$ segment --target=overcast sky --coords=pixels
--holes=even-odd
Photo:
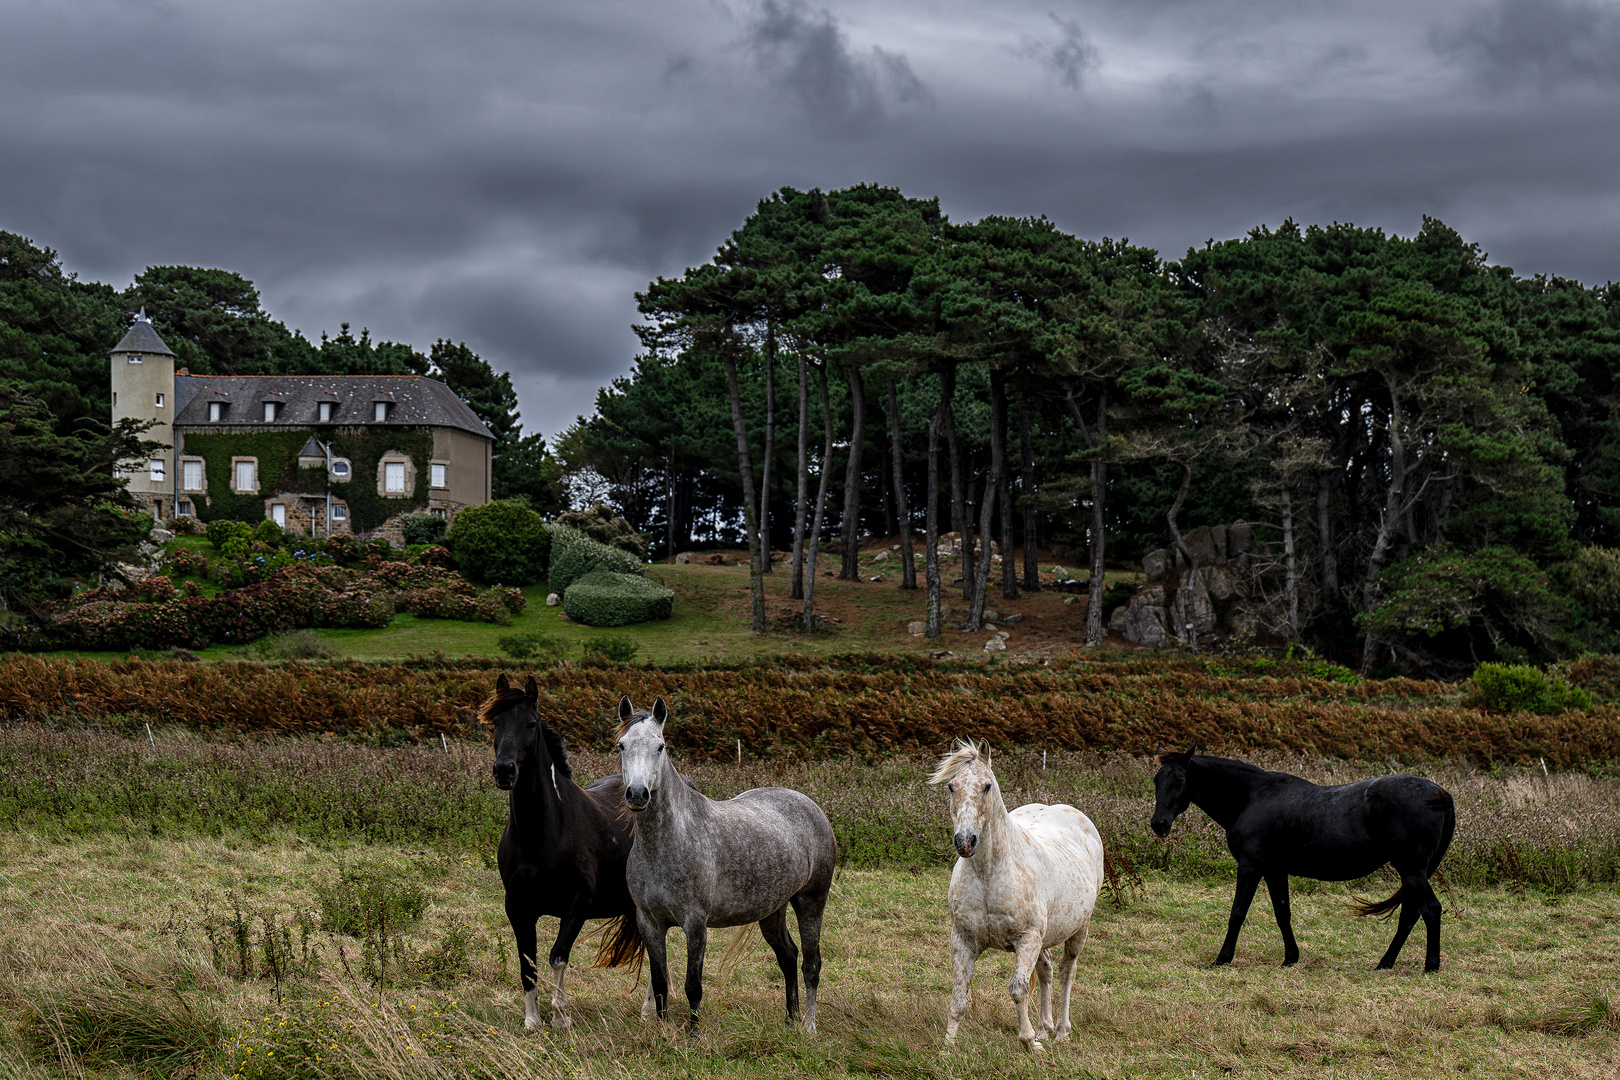
[[[57,250],[69,271],[123,288],[149,264],[227,267],[257,282],[266,309],[313,339],[344,321],[424,350],[439,336],[463,341],[516,379],[526,426],[552,437],[593,403],[596,388],[627,369],[635,351],[633,292],[703,261],[771,190],[872,182],[939,199],[952,220],[1045,214],[1076,235],[1126,237],[1168,256],[1266,224],[1346,221],[1408,235],[1432,214],[1521,274],[1550,273],[1598,284],[1620,277],[1620,5],[1616,0],[1379,1],[1179,0],[799,3],[794,0],[461,0],[455,4],[422,0],[0,0],[0,226]]]

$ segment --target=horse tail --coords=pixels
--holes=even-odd
[[[715,970],[717,977],[729,976],[740,961],[749,937],[749,931],[755,924],[745,924],[735,928],[720,957]]]
[[[1391,897],[1383,901],[1361,901],[1351,905],[1351,912],[1357,916],[1379,916],[1387,918],[1404,903],[1404,883]]]
[[[610,920],[603,924],[600,944],[594,961],[591,966],[595,968],[615,968],[639,962],[645,953],[645,944],[640,934],[636,913],[632,911]]]

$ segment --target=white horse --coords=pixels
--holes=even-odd
[[[970,983],[977,957],[988,948],[1014,952],[1016,968],[1008,989],[1018,1011],[1019,1037],[1029,1051],[1041,1051],[1040,1033],[1065,1041],[1070,1035],[1070,996],[1077,957],[1085,941],[1104,872],[1102,841],[1094,824],[1074,806],[1029,804],[1008,813],[985,748],[959,739],[956,750],[941,760],[929,783],[947,783],[957,859],[949,888],[953,985],[946,1028],[946,1043],[952,1043],[968,1006]],[[1045,950],[1062,942],[1060,1019],[1054,1026],[1051,990],[1051,964]],[[1038,974],[1040,989],[1040,1032],[1032,1025],[1029,1014],[1031,975]]]

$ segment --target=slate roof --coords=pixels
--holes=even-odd
[[[125,353],[129,352],[175,356],[173,352],[162,340],[149,323],[142,321],[135,321],[111,353]]]
[[[453,427],[490,440],[494,438],[475,413],[442,382],[419,376],[175,376],[177,407],[174,425],[195,428],[223,426],[272,429],[377,426],[421,427],[438,426]],[[225,401],[228,406],[223,421],[208,421],[208,401]],[[336,403],[331,421],[321,422],[317,405],[323,400]],[[387,419],[380,424],[372,419],[376,401],[390,402]],[[266,422],[263,417],[265,400],[282,403],[276,419]]]

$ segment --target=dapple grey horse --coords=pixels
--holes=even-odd
[[[667,930],[679,926],[687,941],[686,994],[690,1010],[689,1035],[697,1037],[707,930],[757,922],[785,977],[788,1022],[798,1015],[797,949],[785,923],[788,904],[794,908],[804,949],[804,1030],[813,1032],[821,963],[820,930],[836,861],[836,843],[830,823],[820,808],[801,792],[775,787],[751,789],[723,802],[712,801],[682,780],[671,761],[664,735],[668,709],[660,696],[649,710],[636,710],[627,696],[621,700],[618,746],[627,807],[634,815],[634,840],[626,868],[626,880],[637,910],[639,930],[650,962],[652,1004],[660,1020],[668,1017]]]

